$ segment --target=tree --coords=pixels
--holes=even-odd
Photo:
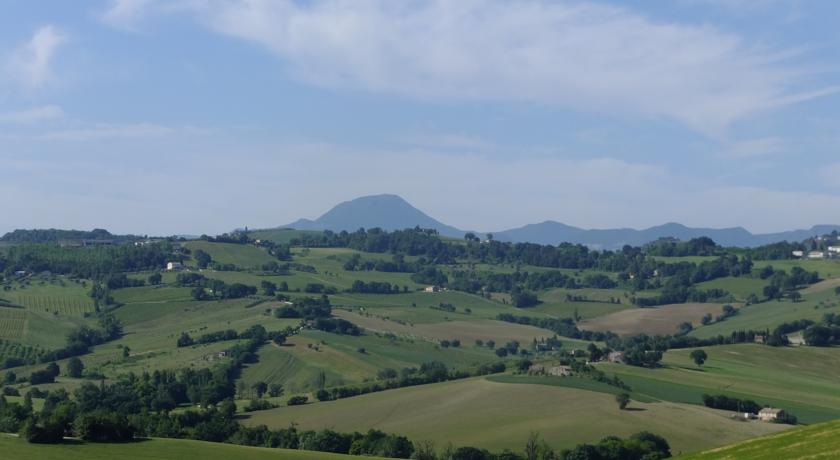
[[[162,276],[161,274],[156,272],[157,273],[154,273],[148,277],[148,283],[151,285],[160,285],[162,281]]]
[[[195,260],[198,267],[202,269],[207,268],[212,261],[211,256],[206,252],[200,249],[194,250],[193,257]]]
[[[67,362],[66,367],[68,376],[72,378],[81,378],[84,370],[84,365],[82,361],[77,357],[73,357]]]
[[[795,303],[801,300],[802,296],[800,292],[798,291],[791,291],[788,295],[788,296],[791,300],[791,301]]]
[[[257,398],[262,398],[262,397],[266,392],[268,388],[268,385],[264,382],[260,381],[252,385],[252,389],[256,392],[257,396]]]
[[[630,398],[629,394],[625,393],[621,393],[616,395],[615,399],[618,405],[620,410],[624,410],[630,402]]]
[[[701,319],[701,324],[703,325],[707,325],[711,323],[712,321],[712,316],[710,313],[706,313]]]
[[[274,296],[276,292],[277,288],[277,286],[273,283],[269,281],[262,281],[261,284],[261,288],[263,289],[264,295],[269,296]]]
[[[696,349],[691,352],[690,356],[697,366],[702,366],[708,358],[707,354],[704,350],[700,349]]]
[[[531,431],[527,440],[526,445],[524,451],[527,460],[537,460],[538,451],[539,445],[539,433]]]
[[[271,384],[269,387],[268,392],[270,397],[277,397],[281,396],[284,392],[283,386],[280,384]]]

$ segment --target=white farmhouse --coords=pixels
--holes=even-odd
[[[181,262],[168,262],[166,268],[169,271],[180,270],[183,266]]]

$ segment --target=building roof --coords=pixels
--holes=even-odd
[[[777,415],[783,412],[784,412],[784,410],[779,408],[772,408],[766,407],[768,408],[764,408],[759,411],[759,414],[762,414]]]

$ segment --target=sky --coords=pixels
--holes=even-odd
[[[840,4],[833,0],[426,0],[118,0],[78,1],[0,0],[0,233],[17,228],[105,228],[114,232],[154,235],[220,233],[239,227],[266,228],[320,215],[339,202],[368,194],[394,193],[447,225],[494,232],[548,219],[587,228],[646,227],[670,222],[709,227],[741,226],[757,233],[840,223],[840,34],[836,34]]]

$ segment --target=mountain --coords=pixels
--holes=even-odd
[[[551,221],[547,221],[539,224],[534,224],[495,233],[493,237],[501,241],[521,242],[525,241],[542,244],[557,244],[563,242],[569,242],[583,244],[596,248],[609,249],[619,249],[624,245],[639,246],[664,237],[672,237],[684,240],[705,236],[710,238],[722,246],[751,247],[782,241],[798,242],[813,236],[828,234],[835,230],[840,231],[840,225],[817,225],[808,229],[768,234],[753,234],[741,227],[715,229],[711,228],[692,228],[675,222],[640,230],[627,228],[615,229],[582,229]]]
[[[556,245],[563,242],[578,243],[601,249],[620,249],[623,245],[640,246],[663,237],[673,237],[682,240],[705,236],[724,246],[751,247],[782,241],[798,242],[814,236],[840,231],[840,225],[817,225],[810,228],[769,234],[754,234],[741,227],[723,228],[695,228],[676,223],[669,223],[640,230],[628,228],[608,229],[584,229],[553,221],[544,222],[492,233],[498,241],[525,242]],[[436,229],[442,236],[461,237],[467,232],[445,224],[425,214],[397,195],[384,194],[362,197],[339,204],[315,220],[301,219],[283,227],[304,230],[354,231],[360,228],[371,228],[378,227],[389,231],[416,227]]]
[[[390,231],[411,228],[418,226],[437,230],[442,236],[462,237],[466,232],[442,223],[422,212],[397,195],[383,194],[357,198],[353,200],[340,203],[321,216],[314,220],[302,219],[285,226],[300,230],[311,230],[354,231],[360,228],[380,228]]]

